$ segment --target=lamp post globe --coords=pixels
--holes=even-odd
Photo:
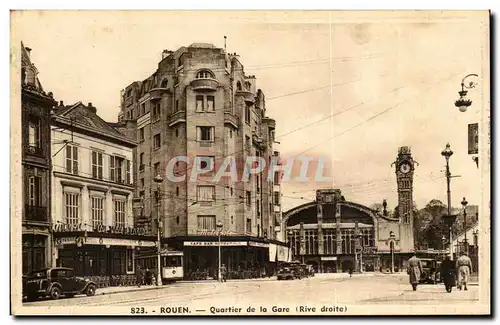
[[[153,179],[155,183],[159,184],[163,182],[163,179],[160,174],[158,174],[153,178],[155,179]]]
[[[453,155],[453,150],[452,152],[451,147],[449,143],[447,143],[445,148],[441,153],[441,155],[445,157],[446,161],[447,160]]]
[[[464,197],[462,201],[461,200],[461,204],[465,209],[466,207],[468,204],[468,203],[465,197]]]

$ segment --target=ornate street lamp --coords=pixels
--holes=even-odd
[[[455,101],[455,105],[459,110],[461,112],[465,112],[472,103],[472,100],[471,100],[466,97],[468,92],[466,89],[470,89],[474,88],[478,84],[470,80],[468,83],[465,82],[467,78],[472,77],[478,77],[478,75],[476,74],[469,74],[462,79],[461,86],[461,90],[457,93],[459,93],[460,97],[459,99]]]
[[[221,272],[221,233],[223,229],[223,225],[222,221],[219,220],[216,225],[218,236],[218,280],[221,281],[222,281]]]
[[[467,225],[466,221],[467,217],[467,213],[466,210],[468,203],[465,197],[464,197],[461,203],[461,204],[463,207],[463,214],[464,218],[463,222],[464,234],[464,249],[466,254],[468,255],[468,251],[467,232]]]
[[[389,236],[390,234],[390,242],[391,260],[391,273],[394,273],[394,243],[395,235],[393,231],[390,231]]]
[[[161,242],[160,229],[161,225],[160,218],[160,207],[161,203],[160,198],[160,185],[163,181],[163,179],[159,173],[158,175],[154,177],[154,181],[157,185],[156,197],[157,205],[157,221],[156,219],[157,229],[157,277],[156,282],[157,286],[158,286],[162,285],[161,274]]]

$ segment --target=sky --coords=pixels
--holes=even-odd
[[[39,77],[46,91],[52,91],[56,99],[69,104],[79,101],[93,103],[101,117],[108,121],[116,121],[120,103],[120,90],[135,80],[143,80],[154,72],[164,49],[173,50],[195,43],[211,43],[221,48],[227,35],[227,51],[238,53],[247,74],[256,75],[257,85],[266,95],[266,114],[276,120],[277,147],[284,159],[303,155],[328,161],[327,174],[334,180],[330,182],[286,182],[282,185],[284,210],[312,201],[317,188],[340,188],[347,200],[371,206],[386,199],[391,210],[397,205],[395,169],[390,164],[395,161],[399,146],[410,146],[417,163],[414,182],[414,200],[420,209],[434,198],[446,202],[445,160],[440,154],[448,141],[454,153],[450,160],[452,178],[452,205],[459,206],[463,196],[471,204],[480,204],[481,190],[481,173],[467,153],[467,124],[486,120],[482,112],[488,109],[489,99],[488,18],[487,13],[335,12],[105,12],[37,12],[28,12],[14,12],[11,17],[13,47],[21,40],[32,49],[32,60],[40,72]],[[479,74],[476,87],[468,92],[474,104],[463,114],[454,106],[462,78],[471,73]],[[13,51],[13,62],[20,53]]]

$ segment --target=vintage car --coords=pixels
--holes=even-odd
[[[47,268],[33,271],[23,277],[23,296],[27,298],[27,300],[35,300],[44,297],[49,297],[52,299],[58,299],[62,294],[66,297],[72,297],[77,294],[86,294],[87,296],[91,296],[95,295],[97,287],[95,283],[87,279],[75,276],[73,269],[61,267],[55,268]]]
[[[434,259],[428,258],[422,258],[419,260],[421,260],[423,271],[420,278],[420,282],[423,283],[428,283],[435,284],[441,281],[440,276],[440,262]]]
[[[293,280],[297,278],[297,275],[295,266],[291,264],[287,263],[281,265],[278,269],[277,274],[277,279],[280,280]]]

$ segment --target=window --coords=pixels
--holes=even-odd
[[[176,218],[176,224],[179,225],[180,223],[180,218],[178,215]]]
[[[216,219],[215,215],[199,215],[197,216],[198,230],[209,230],[211,231],[216,230]]]
[[[242,90],[242,86],[240,81],[238,81],[237,84],[237,91],[241,91]]]
[[[249,136],[245,136],[245,149],[248,153],[250,151],[251,147],[250,137]]]
[[[114,220],[115,226],[125,226],[125,200],[118,199],[114,199],[114,208],[115,218]]]
[[[201,127],[197,127],[197,141],[208,141],[213,142],[214,140],[214,127],[204,126],[199,126]]]
[[[28,198],[30,207],[31,206],[40,206],[41,202],[41,194],[42,196],[41,189],[41,177],[31,176],[29,178],[29,191],[28,189],[29,194],[29,198]]]
[[[79,224],[79,212],[80,194],[78,193],[66,192],[65,195],[65,218],[66,224],[74,225]]]
[[[196,76],[196,79],[215,79],[215,77],[213,73],[211,71],[207,70],[201,70],[203,71],[199,71]]]
[[[215,170],[214,169],[214,163],[215,157],[213,156],[197,156],[196,159],[197,162],[199,162],[198,170],[200,171],[204,171],[206,172]]]
[[[178,126],[175,130],[175,136],[178,137],[179,135],[179,130]]]
[[[99,225],[103,225],[104,219],[104,198],[102,197],[95,196],[91,196],[91,210],[92,226],[95,227]]]
[[[126,269],[127,273],[133,273],[134,271],[134,259],[133,252],[135,252],[131,249],[127,249],[126,254],[127,267]]]
[[[215,97],[213,96],[207,96],[207,111],[210,112],[214,112],[215,110]]]
[[[196,98],[196,111],[199,112],[205,111],[204,110],[204,96],[200,95],[197,95]]]
[[[160,175],[160,163],[158,162],[154,164],[154,177],[157,177],[155,176]]]
[[[29,122],[29,133],[28,131],[29,137],[28,142],[30,149],[33,149],[40,148],[40,124],[39,120],[33,120]]]
[[[66,172],[74,174],[78,174],[78,147],[70,145],[66,145]]]
[[[138,141],[142,141],[140,142],[144,141],[144,127],[143,127],[139,129],[138,140]]]
[[[175,110],[176,112],[179,111],[179,100],[176,100],[175,105]]]
[[[274,176],[274,183],[275,185],[279,185],[280,183],[280,173],[279,171],[275,171]]]
[[[230,195],[233,196],[234,194],[233,187],[231,187],[230,190]]]
[[[260,207],[260,200],[256,200],[256,207],[257,215],[259,218],[261,214]]]
[[[92,177],[98,179],[102,179],[103,177],[103,156],[102,152],[92,151],[92,163],[91,161],[92,167]]]
[[[176,196],[179,196],[180,192],[180,190],[178,186],[176,188]]]
[[[251,123],[251,107],[250,105],[246,105],[245,110],[245,121],[248,125],[249,124]]]
[[[139,156],[139,170],[142,171],[144,170],[144,153],[140,153]]]
[[[131,182],[130,161],[118,156],[110,156],[110,180],[115,182],[122,183],[130,184]]]
[[[167,78],[164,78],[161,82],[161,83],[160,87],[163,88],[167,88],[168,84],[168,82]]]
[[[198,186],[197,189],[197,201],[202,202],[211,202],[215,201],[215,186]]]
[[[246,231],[247,233],[251,233],[252,227],[252,220],[249,218],[247,218],[246,223]]]
[[[154,137],[154,148],[155,150],[160,148],[161,146],[161,134],[156,134]]]
[[[145,109],[146,111],[145,107],[145,103],[142,103],[140,107],[140,115],[146,114],[145,113]]]
[[[280,205],[280,192],[275,191],[274,194],[274,205]]]
[[[249,206],[251,205],[251,193],[250,191],[246,191],[246,205]]]
[[[232,138],[233,136],[233,132],[230,128],[229,130],[229,137]]]
[[[160,120],[161,116],[161,107],[159,103],[155,103],[153,107],[153,111],[152,118],[153,122]]]

